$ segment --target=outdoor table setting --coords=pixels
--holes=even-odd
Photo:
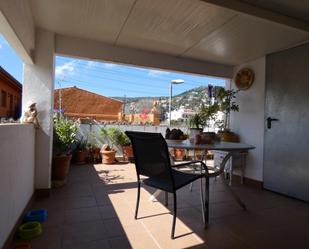
[[[141,183],[157,189],[150,197],[148,201],[155,201],[158,194],[164,191],[165,195],[165,205],[168,206],[168,193],[173,194],[173,220],[172,225],[171,238],[175,239],[175,228],[177,212],[177,197],[176,193],[178,189],[190,184],[192,190],[193,181],[200,180],[200,186],[202,210],[202,217],[206,229],[209,221],[209,211],[210,195],[209,191],[210,183],[210,179],[218,177],[219,175],[227,189],[241,207],[246,211],[246,206],[237,195],[230,187],[223,176],[224,169],[227,162],[234,152],[254,149],[254,146],[246,144],[230,142],[219,142],[214,140],[204,139],[201,133],[201,140],[196,135],[194,141],[192,137],[188,140],[186,135],[182,131],[174,129],[174,136],[169,136],[170,130],[167,128],[167,138],[164,138],[161,133],[156,133],[127,131],[125,132],[131,141],[133,146],[134,155],[136,159],[135,164],[137,175],[137,184],[138,188],[137,201],[135,213],[135,220],[138,216],[138,212],[140,196]],[[227,152],[219,167],[208,167],[204,162],[204,156],[199,160],[192,160],[187,162],[175,163],[171,159],[169,148],[173,149],[177,148],[195,150],[203,150],[206,154],[208,150],[222,150]]]
[[[201,144],[191,143],[190,140],[178,140],[180,141],[166,139],[167,144],[169,148],[180,148],[184,149],[201,150],[219,150],[231,152],[242,151],[247,150],[251,150],[255,148],[254,146],[248,144],[231,142],[215,142],[207,144]]]
[[[170,148],[175,149],[198,150],[203,151],[203,157],[206,163],[206,155],[209,150],[216,150],[223,151],[227,152],[221,163],[219,168],[215,169],[215,175],[220,176],[222,179],[224,184],[237,202],[243,209],[247,209],[245,205],[235,192],[232,190],[227,182],[224,178],[223,174],[227,163],[234,153],[255,149],[256,148],[252,145],[241,143],[231,142],[217,141],[213,141],[209,143],[202,143],[204,144],[196,143],[190,139],[182,140],[174,140],[166,139],[167,146]]]

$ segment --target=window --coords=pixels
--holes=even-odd
[[[2,90],[1,93],[1,105],[2,107],[6,107],[7,105],[7,93],[6,92]]]
[[[9,104],[9,108],[10,114],[12,117],[13,113],[13,95],[12,94],[8,94]]]

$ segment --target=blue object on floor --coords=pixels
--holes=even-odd
[[[31,210],[26,213],[24,220],[27,221],[36,221],[41,222],[46,221],[48,216],[47,214],[47,210],[45,209],[39,209],[35,210]]]

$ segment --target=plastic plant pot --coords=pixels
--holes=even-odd
[[[41,222],[46,221],[48,216],[47,211],[46,209],[39,209],[35,210],[30,210],[30,211],[26,213],[24,220],[27,221],[36,221]]]
[[[29,240],[38,236],[41,235],[42,231],[41,225],[39,222],[33,221],[35,222],[27,222],[19,226],[18,230],[18,234],[21,239],[24,240]]]
[[[31,249],[32,248],[30,243],[19,243],[21,244],[17,244],[10,248],[13,249]]]

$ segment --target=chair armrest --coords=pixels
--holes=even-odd
[[[170,166],[174,167],[180,167],[193,164],[197,163],[201,163],[203,162],[199,161],[195,160],[197,161],[189,161],[191,162],[176,164]]]
[[[209,171],[208,168],[204,162],[200,161],[189,161],[191,162],[184,163],[173,165],[172,166],[173,168],[178,167],[180,167],[193,164],[198,163],[201,165],[201,172],[203,167],[203,169],[204,169],[206,177],[207,176],[209,175]]]

